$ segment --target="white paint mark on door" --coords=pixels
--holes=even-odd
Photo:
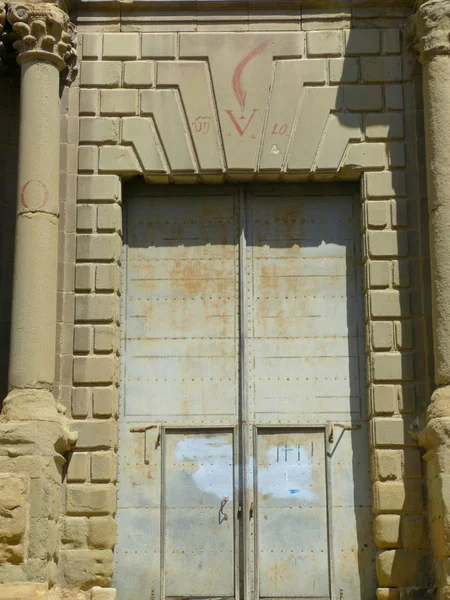
[[[199,489],[204,492],[213,494],[222,499],[226,497],[231,498],[233,494],[232,480],[233,458],[233,450],[232,445],[213,437],[197,437],[199,438],[189,437],[178,441],[176,449],[176,456],[179,461],[191,461],[196,463],[198,467],[193,476],[194,481]]]
[[[259,468],[258,477],[258,485],[261,493],[270,495],[276,498],[292,498],[299,502],[311,502],[316,499],[316,495],[311,489],[313,482],[312,464],[309,461],[306,451],[300,447],[284,447],[274,446],[267,452],[266,459],[269,467]]]

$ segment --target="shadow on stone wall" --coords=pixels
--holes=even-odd
[[[0,77],[0,170],[1,174],[0,181],[0,404],[7,393],[7,383],[8,369],[11,307],[14,249],[15,215],[16,186],[18,157],[20,74],[18,68],[17,71]]]

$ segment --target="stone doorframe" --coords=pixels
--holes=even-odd
[[[0,570],[0,580],[12,582],[1,589],[14,595],[17,582],[30,581],[20,597],[45,597],[47,588],[107,586],[110,580],[114,540],[115,482],[114,453],[117,409],[121,219],[121,181],[140,173],[148,182],[293,181],[361,180],[362,224],[366,298],[368,398],[372,424],[373,501],[377,547],[378,599],[398,598],[402,588],[429,589],[428,546],[419,452],[414,437],[425,447],[431,537],[439,599],[449,597],[449,470],[450,300],[450,237],[446,226],[450,218],[450,183],[448,174],[450,77],[450,10],[445,0],[430,0],[419,7],[414,19],[424,69],[433,297],[433,333],[437,390],[433,393],[423,433],[414,421],[428,393],[426,364],[420,236],[420,162],[415,155],[417,111],[410,57],[396,29],[330,30],[234,34],[230,72],[215,50],[218,39],[227,33],[83,33],[81,74],[72,91],[79,99],[80,118],[79,137],[70,132],[72,145],[79,145],[77,199],[73,395],[71,400],[72,428],[53,395],[57,282],[58,152],[60,132],[53,115],[59,111],[59,73],[70,54],[68,18],[52,4],[6,5],[9,22],[23,41],[18,45],[22,76],[18,211],[9,392],[2,411],[1,468],[21,491],[22,516],[13,540],[6,544],[7,562]],[[261,90],[246,90],[238,75],[259,59]],[[264,80],[275,58],[279,63],[271,86]],[[62,480],[66,481],[65,508],[58,505]],[[66,472],[64,455],[79,437]],[[98,587],[91,598],[115,597]],[[296,97],[305,88],[300,109]],[[63,527],[61,551],[57,532]]]

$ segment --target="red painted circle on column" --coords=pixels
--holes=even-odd
[[[25,183],[21,192],[20,198],[22,206],[30,210],[38,210],[42,208],[47,204],[49,195],[46,185],[41,181],[37,179],[33,179]]]

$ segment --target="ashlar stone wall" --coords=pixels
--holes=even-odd
[[[371,426],[374,536],[377,547],[378,599],[425,597],[433,581],[420,450],[412,436],[430,396],[426,307],[427,289],[427,238],[422,207],[426,206],[420,74],[408,44],[405,25],[410,9],[386,8],[334,12],[294,11],[278,15],[254,12],[229,14],[187,13],[78,12],[80,68],[76,82],[63,93],[61,162],[62,228],[60,243],[57,380],[55,392],[68,410],[79,437],[65,472],[65,512],[59,568],[62,585],[80,590],[80,598],[109,599],[116,597],[110,586],[115,538],[117,414],[119,382],[121,210],[123,181],[137,175],[152,183],[217,183],[223,181],[304,181],[361,180],[368,391]],[[248,69],[255,69],[244,93],[232,85],[234,69],[247,57]]]

